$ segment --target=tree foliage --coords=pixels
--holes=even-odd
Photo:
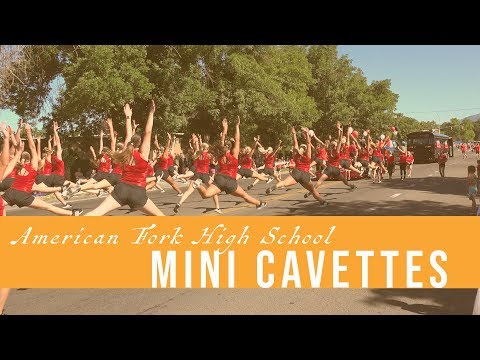
[[[134,110],[134,117],[142,126],[147,116],[148,102],[152,97],[156,101],[155,130],[162,138],[165,132],[196,132],[218,137],[222,117],[232,119],[239,114],[242,118],[242,139],[246,143],[257,134],[261,135],[263,144],[272,145],[280,139],[287,143],[291,142],[290,126],[311,126],[319,136],[334,134],[335,122],[350,123],[359,130],[368,129],[376,136],[387,132],[390,126],[398,126],[404,134],[428,125],[395,113],[398,95],[392,92],[390,79],[368,82],[361,69],[355,67],[347,56],[338,56],[337,46],[302,46],[200,45],[164,46],[145,45],[123,46],[62,45],[58,46],[25,46],[9,64],[21,77],[21,81],[5,82],[1,89],[5,99],[0,103],[0,107],[9,107],[20,115],[31,118],[37,116],[46,102],[51,102],[52,113],[40,120],[48,126],[53,118],[62,123],[62,131],[72,136],[88,136],[98,132],[102,119],[111,115],[121,136],[123,131],[123,103],[130,102]],[[54,99],[49,98],[53,82],[60,77],[63,82]]]

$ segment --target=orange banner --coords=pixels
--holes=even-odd
[[[480,288],[480,272],[477,267],[480,250],[478,238],[479,217],[281,217],[273,216],[251,217],[131,217],[0,217],[0,286],[14,288],[143,288],[160,287],[193,288],[380,288]]]

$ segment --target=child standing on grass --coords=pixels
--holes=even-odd
[[[476,174],[476,170],[475,166],[471,165],[472,166],[468,166],[467,184],[468,196],[469,198],[472,202],[472,214],[474,215],[477,213],[476,200],[475,198],[477,194],[477,186],[478,178]]]
[[[443,151],[442,152],[438,157],[439,172],[441,177],[444,178],[445,176],[445,169],[448,158],[446,153],[447,152]]]

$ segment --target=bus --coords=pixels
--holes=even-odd
[[[448,153],[449,157],[453,157],[454,152],[453,141],[452,137],[439,133],[431,131],[421,131],[417,132],[414,132],[407,135],[407,147],[408,151],[412,152],[416,161],[421,162],[436,162],[445,142],[447,142],[448,148]]]

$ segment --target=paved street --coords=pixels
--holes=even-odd
[[[210,290],[182,289],[26,289],[12,291],[6,309],[9,314],[322,314],[471,314],[476,290],[464,289],[444,289],[440,290],[420,289],[395,290],[391,289],[312,289],[292,290],[288,289]],[[305,190],[297,185],[288,190],[280,190],[269,196],[264,195],[266,184],[260,184],[249,193],[261,197],[269,203],[262,211],[249,206],[231,196],[221,194],[220,201],[224,214],[219,215],[212,211],[213,200],[204,200],[195,192],[182,207],[179,215],[209,215],[213,216],[238,215],[256,216],[263,215],[287,216],[292,215],[413,215],[417,216],[432,215],[464,216],[469,214],[471,204],[466,195],[466,185],[467,165],[476,165],[476,159],[473,154],[469,154],[469,159],[463,160],[457,151],[447,164],[445,180],[440,178],[437,164],[415,164],[412,178],[400,182],[398,165],[393,180],[386,179],[380,184],[373,184],[367,180],[356,181],[357,190],[351,191],[339,182],[329,182],[320,190],[331,204],[326,207],[319,207],[313,198],[304,199]],[[168,215],[173,215],[173,207],[178,199],[166,183],[161,185],[168,191],[164,194],[154,191],[149,193],[152,200]],[[102,199],[90,198],[74,200],[76,206],[88,211],[96,206]],[[45,215],[49,213],[27,209],[7,209],[8,216]],[[123,208],[110,215],[142,215]],[[245,188],[251,180],[244,180],[239,183]]]

